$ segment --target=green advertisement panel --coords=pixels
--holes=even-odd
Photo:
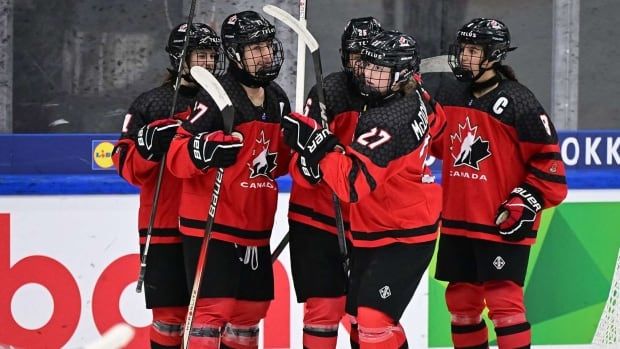
[[[574,345],[591,343],[604,307],[608,297],[620,245],[620,202],[580,202],[578,203],[565,203],[554,209],[545,211],[543,217],[536,244],[532,248],[525,286],[525,298],[527,309],[527,316],[532,326],[532,345]],[[444,294],[447,283],[434,280],[434,260],[430,269],[429,292],[429,347],[452,347],[450,336],[450,316],[445,305]],[[492,345],[496,345],[494,332],[490,330],[489,339]],[[491,329],[493,324],[487,319],[487,323]]]

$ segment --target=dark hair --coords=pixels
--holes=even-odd
[[[500,74],[504,77],[508,79],[516,82],[518,81],[516,77],[516,75],[514,69],[510,66],[499,63],[496,63],[494,69]]]
[[[174,73],[167,69],[166,74],[161,84],[162,86],[168,84],[174,85],[176,81],[176,72],[174,72]]]

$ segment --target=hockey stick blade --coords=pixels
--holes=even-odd
[[[502,224],[510,216],[510,212],[506,210],[504,210],[497,216],[495,224],[498,225]]]
[[[84,349],[118,349],[123,348],[133,339],[135,331],[132,327],[123,323],[121,323],[114,326],[104,333],[100,339],[86,346]]]
[[[232,106],[232,103],[230,99],[224,89],[216,78],[206,69],[202,67],[198,66],[191,67],[191,74],[193,78],[197,81],[200,86],[206,90],[209,95],[213,98],[217,105],[222,112],[227,106]]]
[[[209,95],[213,98],[216,104],[222,113],[223,116],[224,128],[225,133],[229,134],[232,132],[234,111],[232,103],[227,93],[217,79],[205,68],[198,66],[193,66],[190,71],[192,76],[200,86],[206,90]]]
[[[452,72],[452,71],[448,63],[448,55],[442,55],[426,58],[421,60],[420,67],[420,72],[423,74],[427,73],[446,72]]]
[[[287,12],[274,5],[265,5],[262,10],[266,13],[283,22],[294,31],[295,31],[304,42],[311,52],[314,52],[319,49],[319,45],[317,41],[311,33],[302,25],[300,21]]]

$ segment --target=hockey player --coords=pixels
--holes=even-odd
[[[188,51],[185,61],[181,62],[181,54],[187,29],[187,24],[178,25],[171,31],[166,49],[169,55],[171,64],[169,75],[164,84],[142,94],[133,102],[125,118],[120,139],[113,154],[113,160],[119,174],[130,183],[140,188],[140,205],[138,219],[141,252],[143,252],[161,159],[166,152],[181,120],[188,116],[199,88],[190,77],[189,70],[192,66],[202,66],[217,74],[223,71],[225,57],[221,49],[219,36],[207,25],[193,22],[189,34]],[[165,170],[163,177],[147,260],[147,266],[144,283],[147,308],[152,309],[153,320],[150,332],[151,348],[181,348],[181,326],[184,322],[189,300],[189,292],[186,285],[181,239],[177,221],[180,196],[178,189],[181,182]],[[176,74],[179,64],[183,63],[182,78],[174,110],[176,115],[170,119]]]
[[[287,143],[306,160],[307,167],[317,174],[315,181],[323,181],[343,200],[350,203],[349,212],[352,241],[352,262],[346,310],[358,327],[359,348],[407,348],[407,339],[399,321],[431,259],[438,230],[441,198],[441,188],[432,182],[424,165],[431,138],[442,121],[425,101],[414,77],[419,68],[418,48],[414,38],[396,31],[387,31],[374,36],[361,52],[361,61],[356,67],[356,81],[368,107],[360,113],[357,120],[350,118],[349,122],[356,122],[352,145],[337,145],[339,141],[330,131],[321,127],[314,119],[293,113],[283,118],[282,125]],[[303,171],[294,168],[293,177],[300,185],[311,180],[302,175]]]
[[[218,205],[208,250],[206,264],[189,339],[190,348],[228,348],[241,349],[258,347],[258,323],[265,316],[271,300],[274,296],[274,283],[269,241],[274,222],[278,190],[275,178],[288,172],[290,149],[282,140],[279,124],[281,116],[290,112],[289,100],[284,92],[273,80],[277,77],[283,62],[283,50],[280,42],[275,36],[275,26],[254,11],[245,11],[230,15],[223,22],[221,31],[222,43],[229,60],[228,72],[219,79],[235,107],[233,135],[223,133],[222,115],[211,97],[203,90],[199,93],[191,116],[179,129],[170,147],[167,166],[175,176],[182,179],[183,189],[179,213],[179,224],[183,238],[189,286],[193,283],[197,261],[218,168],[226,168],[219,192]]]
[[[324,182],[309,189],[293,182],[289,207],[290,252],[292,275],[298,302],[305,302],[303,336],[303,347],[309,349],[327,349],[336,347],[339,323],[345,312],[345,299],[347,278],[342,267],[342,259],[336,234],[336,223],[331,189]],[[362,46],[373,36],[382,31],[379,21],[371,17],[351,19],[346,26],[341,39],[341,52],[343,71],[328,75],[324,80],[327,114],[330,128],[339,139],[341,144],[349,145],[352,139],[357,117],[365,103],[356,88],[353,78],[353,70],[360,56]],[[307,103],[310,117],[320,122],[321,118],[316,88],[312,88]],[[341,205],[348,229],[348,206],[343,202]],[[302,166],[300,158],[296,166]]]
[[[510,46],[510,35],[507,26],[498,20],[478,18],[467,23],[457,32],[456,41],[452,47],[449,63],[458,81],[442,85],[435,98],[443,105],[447,119],[447,127],[440,140],[433,143],[433,152],[443,159],[443,171],[442,182],[444,191],[441,239],[439,243],[436,278],[449,282],[445,296],[448,309],[451,314],[452,340],[456,348],[488,348],[488,331],[481,314],[486,306],[495,329],[499,348],[529,348],[531,343],[530,325],[526,318],[523,289],[531,245],[535,242],[542,210],[557,205],[565,198],[567,191],[564,166],[560,154],[557,135],[550,118],[531,91],[516,81],[513,69],[501,63],[509,52],[515,49]]]

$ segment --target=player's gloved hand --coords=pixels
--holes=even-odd
[[[168,119],[161,119],[152,122],[142,127],[138,132],[136,140],[137,150],[144,159],[154,161],[160,161],[168,149],[173,138],[176,133],[177,128],[180,124],[180,120]]]
[[[205,170],[210,167],[224,168],[233,165],[236,161],[237,156],[243,145],[243,138],[241,134],[236,131],[227,136],[223,131],[219,130],[209,133],[201,133],[191,139],[188,143],[188,149],[191,160],[198,169]]]
[[[315,120],[311,118],[298,113],[293,112],[283,117],[281,121],[281,126],[283,130],[285,142],[295,151],[312,163],[317,163],[324,157],[326,153],[332,150],[338,143],[338,139],[327,129],[322,128]]]
[[[303,156],[299,156],[297,160],[297,166],[304,177],[309,183],[313,184],[317,184],[322,178],[322,173],[320,170],[319,164],[310,162]]]
[[[514,242],[520,241],[527,237],[527,233],[531,232],[538,212],[542,209],[542,201],[538,193],[533,187],[524,184],[514,189],[507,200],[502,203],[498,210],[495,223],[499,226],[499,232],[504,240]]]

